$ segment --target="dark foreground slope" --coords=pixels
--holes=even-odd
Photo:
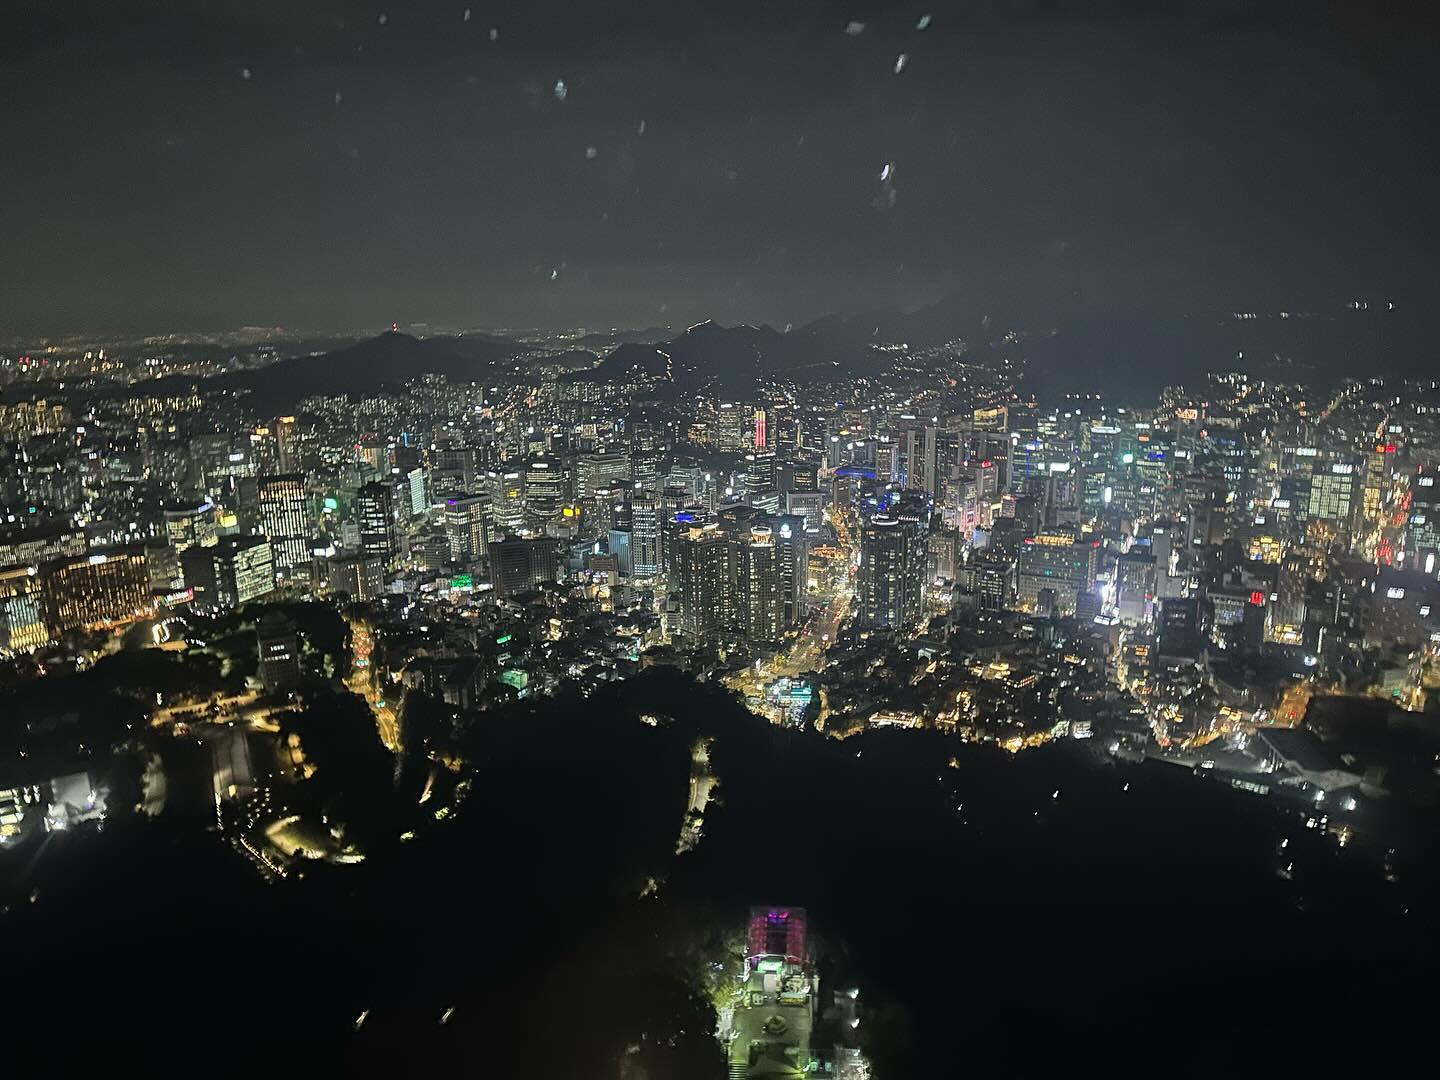
[[[1345,1059],[1387,1060],[1427,1039],[1429,1000],[1411,981],[1430,966],[1434,895],[1422,844],[1398,853],[1399,882],[1385,881],[1379,851],[1357,844],[1343,850],[1269,802],[1196,781],[1181,770],[1112,767],[1058,747],[1011,757],[919,732],[893,732],[837,741],[762,726],[724,694],[658,669],[587,698],[560,699],[484,715],[467,737],[474,785],[457,818],[353,867],[323,868],[269,887],[195,820],[120,821],[99,837],[58,837],[26,865],[0,867],[26,888],[0,920],[13,972],[25,973],[25,990],[12,996],[6,1025],[76,1055],[192,1072],[205,1061],[319,1064],[334,1072],[549,1077],[721,1078],[705,984],[751,902],[807,906],[826,987],[860,986],[863,1036],[880,1077],[1079,1074],[1211,1075],[1216,1061],[1249,1073],[1266,1062],[1327,1076]],[[698,850],[674,855],[693,737],[710,734],[723,804],[708,812]]]

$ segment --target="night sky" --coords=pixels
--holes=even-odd
[[[1257,307],[1351,294],[1418,298],[1434,290],[1437,240],[1434,29],[1427,5],[1365,2],[836,4],[797,0],[661,3],[452,2],[0,0],[0,335],[272,325],[324,330],[426,321],[445,326],[679,325],[705,317],[788,325],[832,311],[921,305],[956,291],[999,288],[1022,304],[1059,293],[1168,307]]]

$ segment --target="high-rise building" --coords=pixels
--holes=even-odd
[[[495,594],[500,597],[510,597],[530,590],[542,584],[556,582],[560,566],[557,542],[547,538],[526,539],[509,538],[504,540],[491,542],[489,546],[490,573]]]
[[[1117,561],[1115,599],[1119,620],[1127,625],[1137,625],[1149,620],[1157,589],[1157,566],[1155,556],[1142,547],[1121,555]]]
[[[360,601],[374,599],[382,594],[384,587],[384,566],[377,557],[361,553],[333,557],[329,562],[329,587],[332,592],[348,594],[352,599]]]
[[[388,484],[378,481],[365,484],[359,489],[355,502],[355,514],[358,527],[361,553],[378,561],[382,567],[387,566],[397,550],[393,491]]]
[[[429,510],[429,492],[428,477],[423,467],[416,467],[409,470],[406,474],[406,490],[409,513],[412,518],[423,517]]]
[[[488,515],[489,499],[483,494],[453,496],[445,500],[445,525],[451,562],[466,563],[480,559],[485,555],[489,541]]]
[[[215,506],[207,499],[200,502],[168,506],[162,509],[169,545],[181,553],[193,545],[212,546],[218,538]]]
[[[1200,644],[1198,601],[1193,598],[1162,598],[1158,621],[1158,653],[1163,657],[1179,659],[1193,659],[1198,656]]]
[[[312,527],[304,475],[298,474],[281,474],[258,477],[257,495],[261,528],[273,547],[276,570],[282,576],[293,576],[297,570],[309,569]]]
[[[257,623],[256,630],[259,675],[267,691],[274,692],[289,690],[299,683],[301,676],[299,638],[295,623],[280,610],[272,608],[264,613]]]
[[[745,465],[746,488],[751,505],[758,507],[772,513],[778,510],[779,500],[776,485],[776,459],[773,451],[758,450],[745,456]]]
[[[732,554],[728,538],[714,522],[705,524],[692,524],[677,537],[676,564],[680,597],[680,633],[694,644],[710,644],[729,628],[733,619],[731,578]]]
[[[921,613],[925,559],[925,545],[919,529],[913,524],[894,516],[876,514],[865,522],[862,531],[857,603],[857,617],[862,625],[898,629],[912,624]]]
[[[1080,595],[1094,590],[1100,541],[1080,541],[1067,531],[1043,532],[1025,540],[1020,549],[1017,579],[1018,600],[1022,608],[1033,611],[1042,609],[1042,593],[1049,592],[1053,597],[1053,607],[1056,614],[1069,616],[1075,614]]]
[[[617,481],[629,481],[631,476],[630,455],[622,450],[612,449],[581,455],[576,461],[576,496],[582,503],[590,501],[598,502],[608,498],[611,487]]]
[[[42,568],[43,588],[47,603],[47,618],[52,634],[99,624],[121,622],[141,616],[152,610],[149,575],[142,545],[110,552],[52,562]]]
[[[565,488],[564,473],[559,459],[547,456],[537,456],[530,461],[525,472],[524,497],[526,516],[539,528],[559,518],[565,503]]]
[[[748,537],[737,537],[739,545],[736,555],[736,610],[740,632],[749,640],[756,643],[772,642],[779,638],[784,624],[784,598],[782,590],[780,555],[772,529],[766,524],[751,527]]]
[[[0,570],[0,652],[18,653],[31,651],[49,642],[50,636],[47,626],[38,570],[35,566],[19,566]]]
[[[1309,520],[1331,523],[1339,530],[1348,530],[1352,527],[1359,502],[1357,498],[1358,480],[1354,465],[1348,462],[1335,462],[1328,465],[1315,465],[1312,470],[1307,510]]]
[[[493,534],[518,532],[525,527],[525,513],[524,484],[522,475],[518,471],[492,470],[486,474],[485,490],[489,498],[489,519]]]
[[[230,610],[273,591],[275,579],[272,545],[264,537],[223,537],[214,547],[189,549],[180,556],[184,584],[194,591],[193,604],[200,609],[221,612]]]
[[[652,490],[635,493],[630,503],[631,523],[631,552],[632,574],[637,577],[649,577],[659,574],[663,565],[661,549],[661,518],[663,510],[660,500]]]
[[[1406,565],[1432,576],[1440,572],[1440,481],[1434,468],[1421,468],[1410,480],[1411,505],[1406,530]]]

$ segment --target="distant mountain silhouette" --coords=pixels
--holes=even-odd
[[[621,344],[593,369],[568,375],[568,380],[614,384],[651,379],[672,382],[679,388],[743,397],[754,390],[758,379],[781,377],[802,382],[853,370],[869,347],[839,346],[822,338],[783,333],[767,325],[723,327],[711,320],[691,327],[672,340],[652,345]]]
[[[220,387],[251,392],[250,402],[261,412],[282,411],[311,396],[334,394],[365,394],[429,373],[460,379],[485,379],[498,363],[519,351],[513,343],[482,336],[416,338],[405,333],[391,332],[332,351],[282,360],[260,369],[217,376],[204,382],[206,388]]]

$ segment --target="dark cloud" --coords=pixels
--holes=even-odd
[[[8,210],[0,288],[0,332],[279,323],[315,328],[415,320],[474,325],[681,322],[704,316],[784,323],[839,308],[924,302],[952,289],[1002,284],[1017,292],[1134,296],[1178,306],[1372,290],[1414,294],[1434,286],[1434,91],[1425,69],[1433,29],[1414,5],[1022,3],[883,5],[736,2],[723,4],[129,2],[62,4],[12,0],[0,42],[1,204]]]

